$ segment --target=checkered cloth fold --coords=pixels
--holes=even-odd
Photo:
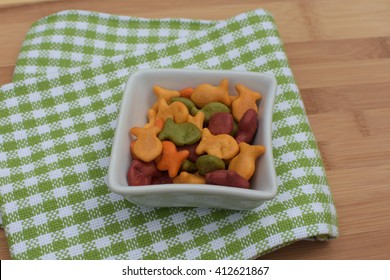
[[[336,238],[338,233],[336,212],[316,142],[310,128],[299,93],[286,57],[273,17],[266,10],[258,9],[221,21],[207,21],[179,19],[149,19],[126,17],[83,11],[64,11],[39,20],[29,30],[19,55],[12,83],[0,88],[0,200],[2,217],[12,258],[17,259],[251,259],[296,241],[304,239],[321,240]],[[278,84],[273,119],[273,151],[279,187],[278,196],[251,211],[240,211],[198,208],[152,208],[135,206],[120,196],[109,192],[106,181],[111,146],[124,85],[129,75],[137,70],[147,68],[233,69],[243,71],[266,72],[276,76]]]

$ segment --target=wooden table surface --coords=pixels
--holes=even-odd
[[[319,145],[338,213],[340,237],[329,242],[317,242],[301,241],[261,257],[261,259],[390,259],[390,0],[384,0],[289,0],[266,0],[262,1],[248,0],[194,0],[102,1],[93,0],[75,1],[51,1],[43,3],[31,3],[15,6],[1,5],[12,0],[0,0],[0,86],[10,82],[18,53],[26,32],[34,21],[57,11],[68,9],[82,9],[124,15],[146,17],[177,17],[207,19],[224,19],[246,11],[261,7],[271,11],[276,19],[294,75],[298,83],[310,122]],[[10,259],[5,234],[2,228],[0,234],[0,259]]]

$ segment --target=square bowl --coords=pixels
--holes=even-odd
[[[112,147],[108,176],[108,185],[111,191],[121,195],[136,205],[156,207],[199,207],[218,208],[238,210],[248,210],[256,207],[275,196],[277,191],[276,175],[273,160],[271,134],[273,106],[276,88],[276,81],[273,76],[261,73],[217,70],[150,69],[138,71],[130,76],[125,88]],[[204,184],[169,184],[138,186],[129,186],[127,180],[127,172],[132,160],[130,154],[130,142],[129,129],[133,127],[143,127],[147,122],[147,110],[152,107],[156,100],[152,87],[158,85],[165,88],[177,90],[188,87],[195,87],[200,84],[207,83],[218,86],[222,79],[229,79],[229,95],[237,95],[233,85],[240,83],[253,90],[261,93],[262,97],[259,103],[258,122],[258,128],[252,144],[265,146],[265,153],[257,158],[255,172],[250,180],[251,187],[247,189],[216,185]]]

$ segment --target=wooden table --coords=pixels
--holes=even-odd
[[[301,92],[311,125],[319,145],[338,213],[340,238],[329,242],[317,242],[301,241],[261,257],[261,259],[390,259],[390,0],[365,1],[361,0],[266,0],[262,1],[248,0],[194,0],[162,1],[158,0],[138,1],[99,1],[95,0],[75,1],[54,1],[43,3],[3,7],[0,1],[0,85],[10,82],[17,55],[26,32],[34,21],[57,11],[68,9],[92,10],[101,12],[144,17],[178,17],[208,19],[224,19],[249,10],[261,7],[269,10],[275,16],[291,66]],[[0,230],[0,259],[10,258],[4,231]]]

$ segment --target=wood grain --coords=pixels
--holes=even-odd
[[[21,5],[29,4],[33,4],[41,2],[58,1],[60,0],[0,0],[0,7],[10,6]]]
[[[242,1],[238,0],[161,1],[157,0],[141,1],[109,1],[87,0],[83,1],[69,0],[25,5],[14,7],[0,7],[0,37],[5,38],[0,45],[0,84],[10,83],[15,62],[26,32],[33,22],[49,14],[68,9],[82,9],[124,15],[146,17],[176,17],[210,19],[223,19],[261,6],[273,13],[279,28],[294,75],[297,81],[311,126],[318,142],[339,218],[340,238],[329,242],[318,242],[300,241],[263,256],[258,259],[390,259],[390,120],[390,2],[386,0],[365,1],[361,0],[265,0],[260,2],[255,0]],[[4,231],[0,229],[0,259],[10,259]]]

